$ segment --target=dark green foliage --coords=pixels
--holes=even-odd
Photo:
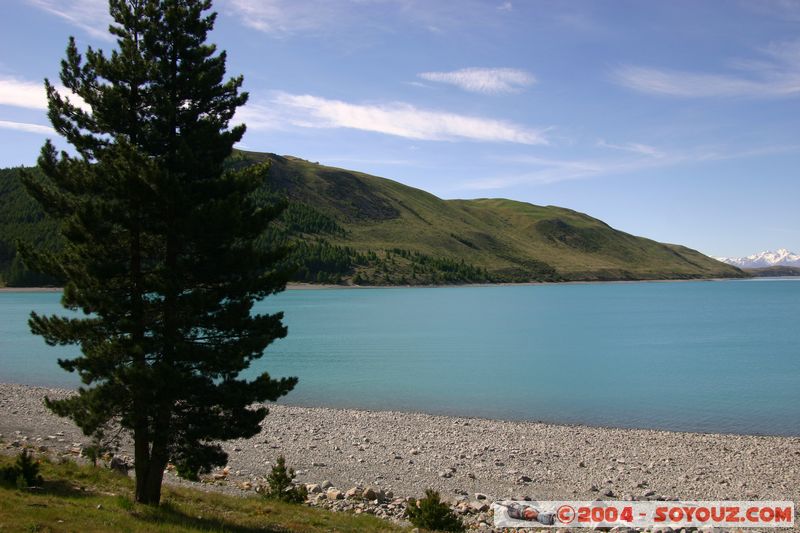
[[[5,484],[22,488],[26,488],[35,486],[39,486],[43,483],[43,479],[39,474],[39,463],[29,454],[27,450],[23,449],[17,456],[14,464],[0,469],[0,479]]]
[[[58,224],[64,245],[54,252],[29,244],[21,249],[26,263],[45,274],[66,279],[62,302],[67,309],[86,313],[80,318],[32,314],[31,329],[52,345],[77,345],[82,353],[58,362],[66,370],[78,373],[84,385],[75,397],[45,402],[56,414],[72,418],[86,435],[95,435],[112,421],[133,435],[136,481],[135,500],[141,503],[159,504],[164,467],[170,460],[193,472],[224,464],[228,457],[216,441],[256,435],[268,409],[254,404],[275,400],[292,390],[297,378],[273,379],[265,372],[251,381],[238,378],[274,339],[286,336],[281,314],[252,315],[253,303],[286,287],[286,249],[262,237],[280,216],[285,204],[258,193],[263,186],[264,164],[226,172],[225,163],[245,127],[228,128],[229,121],[248,96],[240,91],[242,77],[225,80],[226,56],[204,42],[215,21],[208,0],[111,0],[109,4],[118,48],[109,54],[89,48],[83,58],[71,38],[61,70],[61,84],[87,102],[90,112],[75,106],[46,82],[50,119],[55,130],[72,145],[77,156],[57,152],[49,141],[38,158],[42,174],[28,172],[23,181],[46,215]]]
[[[344,229],[332,218],[323,214],[304,203],[290,201],[281,217],[286,227],[287,232],[292,235],[303,234],[319,235],[324,234],[340,237],[344,237],[346,233]]]
[[[96,437],[91,444],[83,449],[84,454],[92,463],[96,467],[99,460],[106,454],[108,450],[102,443],[100,438]]]
[[[293,278],[298,281],[329,283],[339,283],[343,276],[350,274],[355,266],[368,264],[368,257],[349,247],[334,245],[323,239],[316,239],[312,241],[306,240],[296,240],[292,246],[291,259],[294,263],[296,268]]]
[[[409,520],[414,526],[431,530],[435,530],[453,532],[460,532],[465,531],[464,525],[447,504],[441,501],[439,493],[431,489],[425,490],[425,497],[419,500],[417,505],[409,504],[406,510],[406,514]]]
[[[60,247],[63,243],[55,221],[46,216],[34,200],[26,193],[21,180],[23,172],[33,170],[20,168],[0,169],[0,253],[0,277],[8,286],[42,286],[59,284],[63,281],[32,272],[26,267],[17,252],[17,242],[24,242],[43,250],[54,250]]]
[[[263,493],[267,498],[280,500],[289,503],[302,503],[306,500],[307,494],[305,486],[299,485],[295,485],[291,482],[295,475],[294,470],[286,467],[284,456],[279,456],[267,479],[268,485],[267,489]]]

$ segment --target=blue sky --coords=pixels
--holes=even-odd
[[[285,154],[388,177],[447,198],[506,197],[542,205],[557,205],[583,211],[625,231],[662,241],[681,243],[715,256],[739,256],[782,246],[800,252],[800,1],[626,1],[262,0],[217,0],[218,22],[211,39],[229,54],[229,74],[244,74],[251,101],[236,117],[249,125],[241,148]],[[0,35],[0,167],[33,163],[49,130],[44,110],[43,78],[55,79],[69,34],[81,45],[111,49],[105,0],[4,0]]]

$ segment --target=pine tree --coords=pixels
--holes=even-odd
[[[305,501],[307,497],[307,491],[304,485],[295,485],[292,481],[295,476],[295,471],[291,468],[286,467],[285,457],[282,455],[278,457],[276,462],[267,478],[268,486],[263,493],[266,498],[281,500],[290,503],[301,503]]]
[[[65,308],[85,313],[76,317],[31,315],[30,328],[52,345],[78,345],[82,354],[58,362],[65,370],[78,373],[84,384],[74,398],[45,401],[56,414],[69,417],[89,436],[114,422],[130,432],[135,446],[136,502],[159,504],[163,472],[168,460],[202,470],[225,464],[227,456],[214,441],[256,435],[268,409],[250,406],[255,402],[273,401],[292,390],[297,378],[272,379],[266,372],[250,381],[238,377],[274,339],[286,336],[281,313],[252,315],[253,302],[284,289],[288,274],[284,269],[286,250],[264,238],[265,230],[285,206],[269,201],[260,189],[266,169],[254,166],[239,172],[226,172],[224,162],[244,133],[244,126],[227,127],[237,108],[246,102],[241,76],[225,81],[226,55],[205,42],[215,20],[210,0],[109,0],[117,48],[108,55],[89,47],[83,58],[71,38],[60,70],[61,83],[86,103],[62,96],[46,81],[50,121],[74,149],[74,155],[59,153],[48,140],[38,161],[45,177],[26,176],[25,186],[48,214],[58,220],[67,244],[62,252],[50,254],[24,249],[26,263],[56,278],[66,279],[62,302]]]

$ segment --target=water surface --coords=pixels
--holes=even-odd
[[[290,336],[274,343],[248,373],[252,376],[265,370],[274,376],[299,376],[300,383],[284,402],[293,404],[418,411],[494,418],[695,431],[800,435],[800,279],[693,282],[578,284],[482,287],[288,291],[258,304],[258,311],[284,310]],[[60,312],[58,293],[0,293],[0,380],[52,386],[77,386],[77,379],[56,366],[56,359],[74,353],[68,348],[53,348],[29,334],[25,322],[29,311]]]

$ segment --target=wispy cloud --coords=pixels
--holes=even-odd
[[[662,166],[664,162],[656,163],[651,159],[583,160],[563,160],[529,156],[514,158],[511,162],[524,165],[531,168],[517,173],[470,181],[464,184],[463,188],[469,190],[494,190],[529,184],[539,185],[581,179],[586,179],[598,176],[631,172],[655,166]]]
[[[302,2],[279,0],[229,0],[226,7],[230,13],[238,17],[243,25],[266,33],[277,34],[289,34],[321,28],[326,22],[334,24],[341,13],[341,6],[336,6],[337,2],[314,0]]]
[[[536,82],[535,77],[526,71],[512,68],[465,68],[460,70],[445,72],[423,72],[417,76],[428,81],[443,83],[453,85],[467,91],[486,94],[511,93],[520,91]]]
[[[0,120],[0,129],[8,129],[32,133],[48,135],[56,135],[56,132],[51,127],[35,124],[10,121]]]
[[[627,152],[653,157],[662,157],[666,154],[652,146],[645,144],[632,142],[619,144],[609,143],[602,139],[599,139],[596,144],[598,147]]]
[[[108,11],[108,0],[26,0],[27,3],[58,17],[66,21],[70,24],[84,31],[91,36],[105,40],[110,40],[114,38],[106,31],[112,20]]]
[[[532,145],[548,144],[544,131],[525,127],[511,122],[434,110],[421,109],[406,103],[370,104],[357,104],[310,95],[299,95],[277,92],[269,103],[248,105],[238,113],[236,118],[245,122],[251,130],[268,129],[284,124],[307,128],[346,128],[379,133],[413,139],[439,141],[455,141],[459,140],[518,143]]]
[[[219,4],[222,12],[239,20],[241,24],[276,37],[286,37],[298,34],[318,33],[326,35],[336,33],[354,39],[355,34],[366,31],[396,32],[399,25],[406,24],[425,29],[433,33],[445,33],[454,28],[473,27],[490,23],[497,17],[507,16],[503,7],[511,2],[494,3],[483,0],[460,0],[456,2],[432,2],[428,0],[229,0]]]
[[[0,105],[5,105],[30,109],[47,110],[47,100],[45,88],[43,82],[35,82],[28,80],[23,80],[12,77],[0,77]],[[89,110],[89,108],[83,100],[63,86],[56,86],[56,89],[60,94],[68,97],[72,103],[85,110]]]
[[[506,1],[498,5],[497,9],[501,11],[505,11],[509,12],[513,10],[513,6],[512,2],[508,1]]]
[[[729,64],[736,74],[703,73],[629,65],[618,68],[612,76],[621,85],[642,92],[680,97],[788,97],[800,94],[800,41],[773,44],[761,50],[761,57],[757,59],[733,60]]]
[[[658,155],[645,152],[625,157],[588,159],[557,159],[526,155],[502,158],[503,163],[511,163],[524,167],[521,172],[467,182],[461,187],[466,190],[497,190],[520,185],[540,185],[574,180],[589,179],[603,176],[627,174],[689,163],[695,163],[756,157],[781,153],[794,153],[800,149],[800,145],[775,145],[741,150],[713,148],[700,148],[692,152],[667,153],[654,149]],[[623,146],[637,146],[633,143]]]

